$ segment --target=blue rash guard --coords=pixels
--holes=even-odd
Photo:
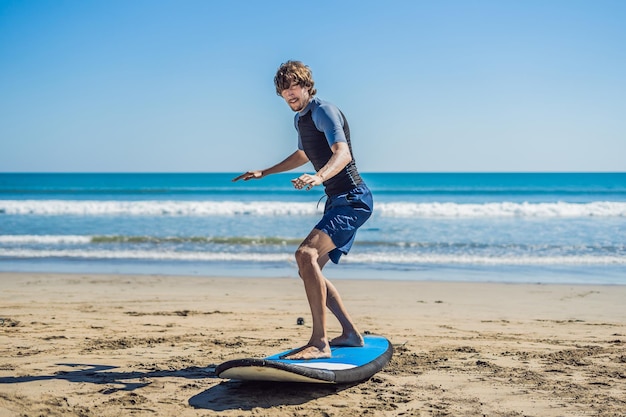
[[[315,228],[327,234],[335,244],[335,248],[328,253],[330,260],[334,263],[338,263],[341,256],[348,253],[351,248],[355,238],[357,229],[370,217],[373,207],[372,195],[357,170],[354,157],[350,162],[336,175],[324,181],[325,191],[329,197],[325,204],[324,215]],[[315,97],[302,112],[295,114],[295,126],[298,132],[298,148],[304,152],[317,171],[327,164],[333,154],[331,147],[334,143],[343,142],[347,143],[352,154],[349,126],[344,116],[337,107]]]
[[[317,172],[329,161],[333,154],[331,148],[334,143],[343,142],[347,143],[352,154],[348,122],[340,111],[335,105],[317,98],[313,98],[304,110],[296,114],[294,122],[298,135],[298,149],[303,150],[313,165]],[[362,184],[363,180],[358,172],[353,156],[351,161],[337,174],[324,182],[326,195],[331,196],[347,192]]]

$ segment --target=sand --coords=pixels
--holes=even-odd
[[[299,278],[232,278],[4,273],[0,275],[0,416],[366,416],[626,416],[626,286],[528,285],[517,284],[339,280],[334,281],[361,330],[387,336],[396,349],[392,360],[385,369],[366,381],[349,386],[260,383],[247,383],[218,379],[213,368],[222,361],[242,357],[267,355],[304,344],[310,333],[310,317]],[[329,322],[331,336],[338,334],[339,326],[332,318]],[[297,325],[297,317],[305,317],[305,325]]]

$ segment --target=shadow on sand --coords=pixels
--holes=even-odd
[[[59,363],[58,366],[64,366],[76,368],[82,368],[72,371],[60,371],[52,375],[31,375],[12,377],[0,377],[0,384],[10,384],[50,380],[64,380],[77,383],[89,383],[107,385],[121,385],[121,387],[109,387],[101,393],[108,394],[118,391],[133,391],[151,384],[149,378],[175,377],[192,379],[207,378],[215,378],[214,366],[203,367],[191,367],[179,370],[164,370],[142,371],[120,372],[110,372],[117,366],[85,364],[65,363]],[[140,380],[138,383],[132,380]]]
[[[340,385],[330,384],[284,383],[228,381],[224,381],[190,398],[188,402],[193,408],[220,411],[236,409],[249,410],[259,407],[268,408],[284,405],[296,405],[303,404],[312,400],[334,394],[355,385],[351,384]],[[107,395],[120,391],[133,391],[149,385],[154,381],[150,379],[170,377],[177,378],[198,379],[209,378],[216,379],[214,364],[206,367],[193,367],[177,370],[155,370],[122,372],[112,371],[119,367],[108,365],[80,364],[72,363],[59,363],[58,365],[77,369],[69,371],[59,371],[52,375],[32,375],[0,377],[0,384],[13,384],[51,380],[63,380],[75,383],[89,383],[107,386],[99,392]]]
[[[195,408],[207,409],[215,411],[223,411],[237,409],[248,411],[254,408],[268,408],[289,405],[300,405],[319,398],[335,394],[357,384],[344,384],[340,385],[330,384],[261,382],[225,381],[189,399],[189,405]]]

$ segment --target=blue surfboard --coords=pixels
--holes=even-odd
[[[265,358],[252,358],[232,360],[221,364],[216,367],[216,375],[221,378],[239,380],[260,381],[323,383],[333,383],[337,384],[358,382],[368,379],[383,368],[391,359],[393,352],[393,348],[390,342],[382,336],[370,335],[364,335],[364,347],[331,347],[332,354],[331,358],[307,360],[294,360],[280,359],[292,350],[288,350]]]

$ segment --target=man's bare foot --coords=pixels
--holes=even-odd
[[[321,349],[313,345],[306,345],[281,357],[281,359],[294,360],[306,360],[326,358],[331,358],[331,351],[328,345],[324,348]]]
[[[330,341],[330,346],[338,346],[359,347],[363,347],[364,343],[363,337],[357,332],[352,333],[344,334],[335,338]]]

